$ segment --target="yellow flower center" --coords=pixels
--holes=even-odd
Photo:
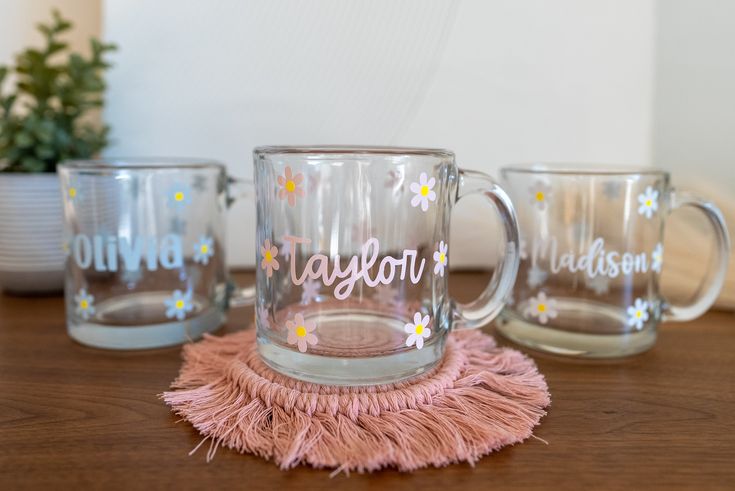
[[[639,320],[642,316],[642,311],[638,310],[635,314],[636,318],[639,318]]]
[[[70,189],[69,187],[68,193],[70,198],[75,198],[77,194],[77,191],[75,187],[71,187]]]
[[[427,185],[423,185],[420,190],[420,194],[425,197],[429,194],[429,188]]]
[[[645,201],[645,205],[648,207],[651,207],[652,205],[652,201],[653,200],[649,199]]]
[[[307,332],[305,327],[302,325],[296,328],[295,332],[297,336],[302,338],[306,336]]]
[[[294,192],[296,185],[294,181],[292,180],[288,180],[285,185],[286,190],[289,192]]]
[[[203,254],[207,254],[209,250],[208,246],[205,244],[200,247],[200,252]]]
[[[85,310],[88,309],[89,305],[89,302],[86,300],[81,300],[80,303],[80,307]]]
[[[266,251],[265,256],[266,263],[267,262],[271,262],[273,258],[272,254],[270,251]]]
[[[180,310],[184,308],[185,304],[184,300],[177,300],[175,304],[176,309]]]
[[[537,307],[538,312],[544,313],[547,309],[546,305],[543,303],[539,303]]]
[[[440,253],[439,260],[442,264],[445,260],[445,256],[446,257],[444,253]]]
[[[544,193],[540,191],[535,194],[535,197],[538,202],[539,202],[543,201],[545,197]]]
[[[174,196],[175,201],[180,202],[184,200],[184,193],[180,191],[179,191],[175,193]]]
[[[420,335],[423,333],[424,327],[422,324],[417,324],[415,327],[415,334]]]

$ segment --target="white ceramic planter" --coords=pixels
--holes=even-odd
[[[63,274],[66,255],[62,246],[62,233],[63,221],[61,193],[57,174],[0,173],[0,289],[7,292],[27,294],[56,292],[63,290]]]

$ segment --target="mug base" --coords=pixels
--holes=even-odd
[[[96,313],[93,318],[85,319],[76,316],[72,313],[67,319],[68,333],[71,338],[84,345],[97,348],[117,350],[137,350],[167,347],[197,340],[207,333],[215,331],[225,322],[226,318],[223,302],[219,300],[217,305],[202,297],[194,296],[192,312],[184,320],[166,319],[164,315],[165,306],[164,301],[171,296],[169,292],[146,292],[119,296],[105,301],[96,306]]]
[[[602,359],[626,357],[647,351],[656,343],[656,331],[654,322],[649,322],[640,330],[612,333],[595,333],[566,330],[558,327],[541,325],[531,321],[506,308],[495,322],[496,330],[502,336],[519,345],[539,351],[568,357]],[[615,309],[595,303],[595,305],[583,300],[559,299],[559,314],[554,320],[556,324],[563,325],[566,319],[575,325],[580,325],[580,319],[589,326],[600,326],[618,324],[624,330],[625,318],[619,309]]]
[[[297,352],[290,348],[282,347],[265,339],[258,339],[258,350],[262,360],[271,368],[289,377],[307,382],[326,385],[353,386],[378,385],[392,383],[419,375],[434,367],[442,358],[443,343],[434,343],[419,350],[415,349],[404,352],[381,356],[361,357],[336,357]]]

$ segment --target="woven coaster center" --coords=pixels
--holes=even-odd
[[[355,387],[322,385],[300,381],[283,375],[270,368],[259,356],[254,343],[247,344],[248,348],[230,362],[225,373],[242,391],[262,400],[267,406],[278,405],[288,411],[296,409],[311,415],[317,412],[323,412],[334,415],[341,413],[353,418],[362,413],[378,415],[383,411],[399,411],[405,409],[416,409],[423,404],[431,404],[433,396],[443,393],[446,388],[452,387],[467,362],[465,351],[457,348],[455,339],[449,338],[443,359],[435,368],[426,373],[410,379],[391,384]]]

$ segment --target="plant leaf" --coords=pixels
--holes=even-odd
[[[115,45],[95,39],[90,40],[91,54],[86,57],[78,53],[69,53],[69,44],[59,36],[72,28],[72,23],[63,17],[59,11],[53,9],[51,22],[38,24],[37,29],[44,35],[45,45],[42,49],[27,48],[16,55],[14,66],[0,65],[0,152],[1,172],[53,172],[58,161],[68,158],[83,158],[90,157],[102,150],[108,143],[109,128],[102,124],[90,124],[86,114],[104,105],[103,93],[105,89],[104,71],[111,66],[105,55],[117,49]],[[15,76],[14,86],[5,96],[1,86],[12,72]]]

